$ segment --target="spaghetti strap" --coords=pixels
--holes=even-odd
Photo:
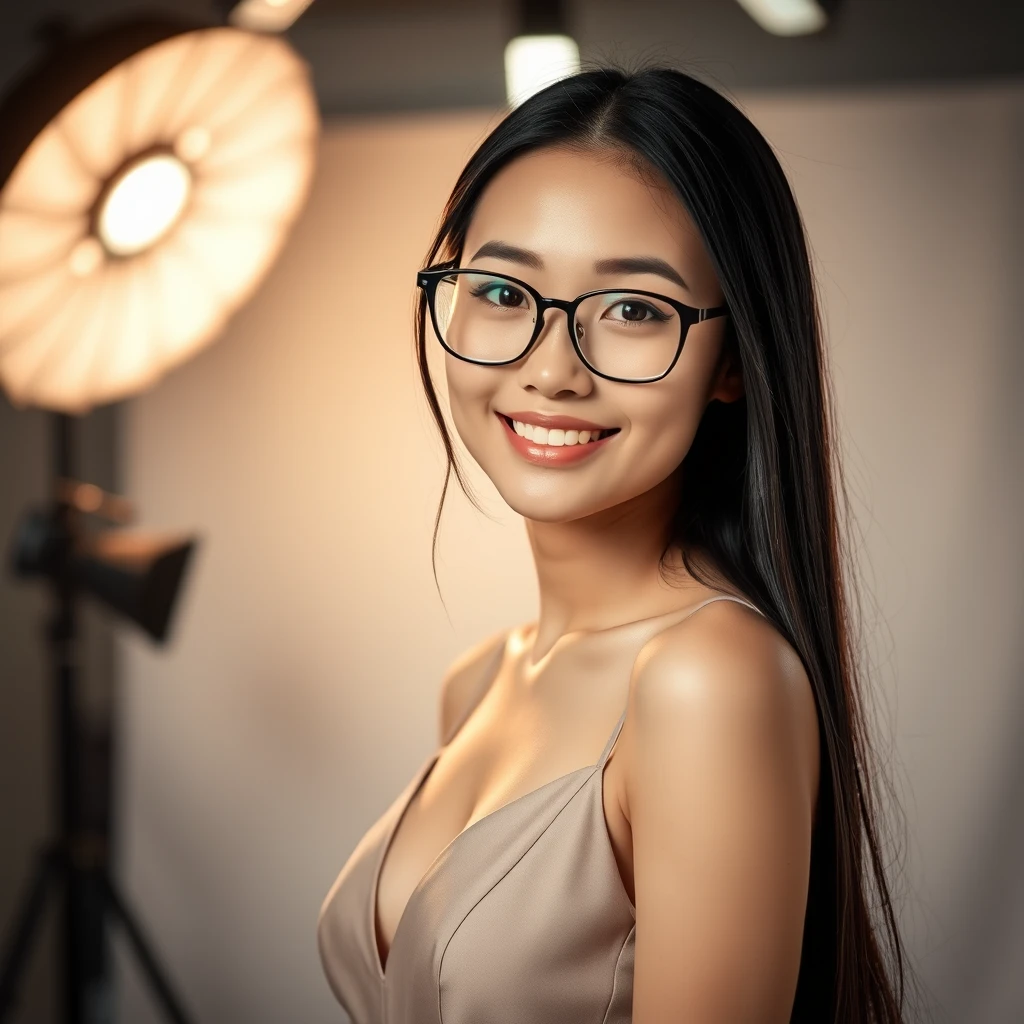
[[[689,609],[676,621],[682,621],[709,604],[721,600],[729,600],[743,604],[765,617],[763,612],[754,605],[744,599],[730,595],[718,595],[701,602]],[[603,767],[613,748],[620,732],[626,716],[626,709],[623,710],[607,742],[598,762],[598,767]]]
[[[603,767],[614,746],[620,732],[626,716],[626,710],[624,709],[606,744],[597,764],[598,767]]]
[[[745,605],[764,617],[766,617],[764,613],[752,603],[742,598],[731,595],[719,595],[708,599],[688,611],[684,618],[697,611],[701,608],[710,603],[721,600],[731,600]]]

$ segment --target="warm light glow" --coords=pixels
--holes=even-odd
[[[194,125],[184,130],[174,142],[174,151],[181,160],[191,163],[200,160],[208,151],[212,142],[209,130],[202,126]]]
[[[504,56],[507,98],[510,105],[515,106],[553,82],[578,72],[580,67],[578,46],[571,37],[563,35],[516,36],[506,46]]]
[[[142,50],[83,89],[31,142],[0,191],[0,381],[12,403],[78,413],[140,392],[217,337],[234,311],[252,294],[277,255],[309,190],[320,123],[308,68],[284,39],[223,26],[182,33]],[[103,209],[93,221],[91,214],[102,197]]]
[[[69,259],[69,265],[72,272],[76,277],[87,277],[98,269],[104,260],[104,249],[98,239],[91,235],[77,243],[72,250]]]
[[[134,255],[148,249],[177,223],[185,207],[191,188],[191,177],[187,167],[174,155],[160,154],[145,158],[129,168],[112,187],[104,202],[97,219],[97,235],[107,251],[118,256]]]
[[[238,27],[253,31],[266,32],[282,32],[289,28],[310,5],[313,0],[240,0],[227,16],[230,23]]]
[[[809,34],[821,30],[827,23],[827,16],[821,6],[813,0],[737,0],[740,4],[753,19],[765,30],[777,35],[788,36]]]

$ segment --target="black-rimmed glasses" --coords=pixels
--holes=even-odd
[[[425,292],[435,332],[444,349],[457,358],[481,365],[507,365],[524,357],[542,331],[544,314],[552,307],[565,311],[572,345],[587,369],[601,377],[616,382],[647,383],[663,379],[677,362],[690,325],[728,313],[727,306],[699,309],[658,293],[620,288],[589,291],[570,301],[541,296],[533,287],[515,278],[480,270],[441,265],[418,271],[417,284]]]

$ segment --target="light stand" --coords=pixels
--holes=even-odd
[[[61,909],[64,927],[60,956],[63,981],[63,1019],[69,1024],[97,1024],[111,1020],[110,978],[104,930],[108,912],[123,926],[145,975],[169,1020],[181,1024],[190,1021],[134,913],[119,891],[109,868],[110,830],[106,822],[90,822],[83,812],[81,785],[83,737],[76,701],[77,656],[76,607],[80,591],[87,590],[142,626],[157,641],[165,639],[178,587],[194,546],[194,540],[140,538],[114,530],[88,536],[80,527],[83,499],[83,487],[74,483],[73,416],[52,412],[54,485],[50,507],[30,512],[22,522],[11,550],[13,569],[20,576],[44,576],[53,593],[52,613],[45,630],[52,668],[57,835],[40,848],[6,941],[0,966],[0,1022],[6,1020],[16,998],[19,981],[51,889],[62,888]],[[84,494],[92,497],[100,492],[85,485]]]

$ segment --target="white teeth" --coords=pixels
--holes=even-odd
[[[512,420],[513,427],[516,433],[535,443],[553,446],[564,446],[587,443],[592,439],[597,440],[601,431],[549,429],[518,421]]]

